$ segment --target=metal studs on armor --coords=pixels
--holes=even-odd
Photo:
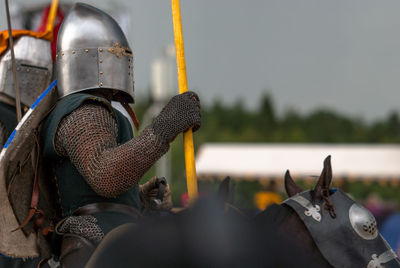
[[[360,205],[356,203],[355,203],[350,207],[349,212],[349,218],[352,226],[354,230],[358,235],[364,239],[369,240],[376,238],[378,234],[377,225],[376,221],[373,215],[366,209]]]

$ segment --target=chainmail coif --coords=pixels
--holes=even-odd
[[[111,198],[125,192],[138,183],[143,174],[169,149],[169,143],[175,136],[192,126],[196,131],[200,126],[200,104],[197,95],[191,91],[183,94],[173,97],[156,119],[154,123],[143,130],[140,135],[121,145],[117,144],[116,138],[118,133],[116,120],[107,108],[99,103],[87,102],[67,116],[61,121],[56,132],[55,141],[56,151],[61,155],[69,157],[71,161],[87,182],[96,193],[104,197]]]
[[[0,150],[3,147],[7,139],[8,133],[8,132],[5,125],[0,121]]]

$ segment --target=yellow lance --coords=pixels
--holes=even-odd
[[[15,56],[14,52],[13,39],[11,21],[9,10],[9,7],[8,0],[5,0],[6,11],[8,28],[9,36],[9,40],[11,51],[12,70],[13,76],[15,94],[16,108],[17,119],[19,123],[22,117],[21,106],[20,97],[17,78]]]
[[[180,5],[179,0],[171,0],[172,12],[174,31],[176,54],[177,69],[179,89],[179,93],[181,94],[188,91],[186,70],[184,50],[184,46],[182,30],[181,18]],[[194,150],[192,129],[190,129],[183,134],[184,142],[185,162],[187,183],[189,203],[192,204],[197,197],[198,193],[196,171],[194,154]]]
[[[46,31],[51,32],[53,32],[54,28],[54,23],[56,16],[57,11],[59,3],[59,1],[57,0],[53,0],[50,7],[47,24],[46,27]]]

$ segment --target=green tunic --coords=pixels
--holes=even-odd
[[[138,185],[136,185],[126,192],[114,198],[107,198],[100,196],[93,191],[84,178],[73,165],[68,157],[61,156],[55,151],[54,140],[57,127],[61,120],[83,104],[86,101],[97,102],[108,107],[113,114],[117,123],[118,129],[117,144],[123,144],[133,138],[133,131],[128,119],[115,109],[111,107],[110,103],[106,99],[87,94],[77,93],[65,97],[61,99],[45,121],[43,125],[42,133],[43,155],[45,163],[50,163],[54,170],[58,186],[62,209],[64,216],[70,216],[77,208],[91,203],[106,202],[110,202],[124,204],[132,206],[140,210],[142,205],[139,196]],[[121,213],[111,212],[101,212],[101,213],[92,214],[98,219],[98,223],[105,233],[122,224],[134,221],[129,215]]]

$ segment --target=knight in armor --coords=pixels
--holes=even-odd
[[[18,34],[14,39],[14,51],[18,86],[21,105],[23,113],[27,111],[41,93],[46,89],[50,82],[53,66],[51,54],[51,45],[50,41],[25,34]],[[12,69],[11,46],[6,46],[2,43],[4,49],[0,55],[0,149],[1,149],[14,129],[16,128],[18,122],[17,118],[14,79]],[[27,259],[6,257],[0,254],[0,267],[30,267],[40,262],[40,258]],[[2,203],[2,213],[4,208]]]
[[[62,24],[58,37],[56,63],[56,76],[58,83],[59,101],[44,123],[42,131],[43,149],[43,156],[46,162],[52,164],[58,188],[63,217],[56,227],[56,232],[62,236],[60,261],[63,267],[80,267],[85,263],[95,248],[109,231],[126,223],[135,222],[141,215],[143,204],[148,204],[149,198],[155,194],[155,178],[144,185],[139,185],[139,181],[148,169],[164,154],[169,150],[169,145],[177,135],[191,128],[195,131],[199,128],[201,123],[199,98],[195,93],[189,92],[173,97],[150,125],[143,129],[135,138],[128,119],[111,106],[111,101],[134,102],[133,53],[121,29],[114,19],[102,11],[89,5],[78,3],[72,8]],[[164,195],[164,200],[158,209],[171,209],[172,203],[168,185]]]
[[[16,63],[17,77],[21,103],[23,108],[30,107],[43,90],[49,85],[52,72],[52,64],[50,42],[45,40],[29,36],[22,36],[14,40],[14,51]],[[17,125],[17,120],[15,104],[15,91],[12,71],[11,50],[9,47],[0,57],[0,149],[4,144],[8,137]]]

